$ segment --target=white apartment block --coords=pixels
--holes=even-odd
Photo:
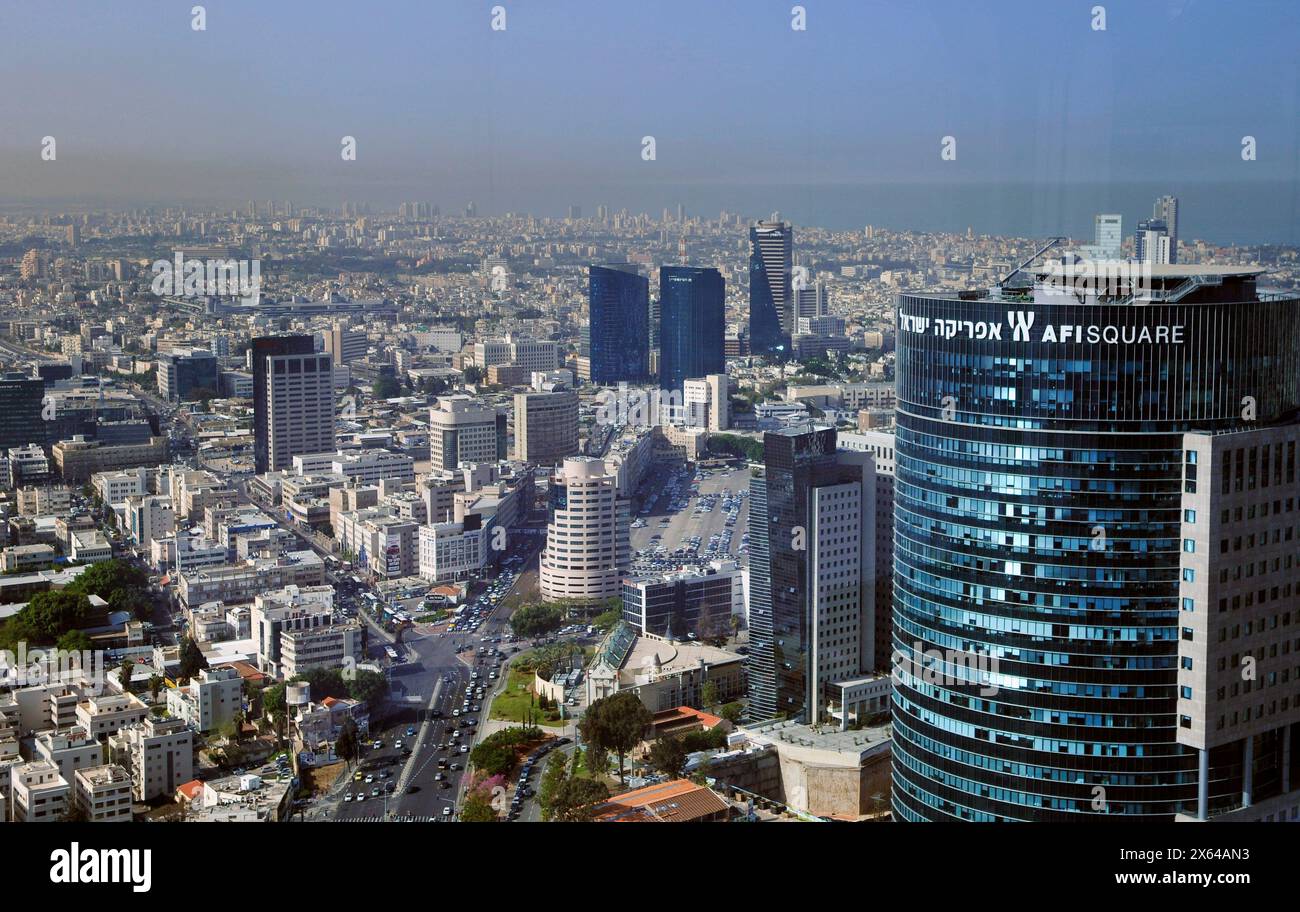
[[[110,505],[125,502],[128,497],[145,495],[149,493],[148,486],[148,470],[142,467],[137,469],[112,472],[102,472],[92,475],[91,482],[96,493],[103,502]]]
[[[64,781],[71,782],[76,770],[100,765],[103,761],[101,744],[80,727],[74,727],[61,732],[51,731],[40,732],[35,738],[34,749],[37,758],[54,763]]]
[[[73,802],[89,822],[130,822],[132,818],[132,781],[128,772],[120,766],[109,764],[76,770],[73,780]]]
[[[65,818],[68,810],[71,789],[68,782],[60,775],[57,765],[47,760],[35,760],[27,763],[15,765],[10,771],[9,801],[10,805],[10,820],[16,822],[60,822]]]
[[[143,722],[149,714],[149,707],[132,693],[119,694],[102,694],[90,696],[75,705],[75,716],[77,724],[94,739],[102,739],[123,729]]]
[[[284,677],[281,665],[282,632],[309,630],[331,626],[333,619],[333,587],[325,585],[303,587],[291,586],[258,595],[250,612],[250,634],[257,647],[257,663],[260,670],[276,677]]]
[[[182,719],[146,719],[143,723],[121,730],[111,737],[109,743],[113,761],[130,770],[134,796],[137,801],[148,801],[156,797],[173,795],[180,785],[193,779],[193,734]]]
[[[359,624],[350,622],[305,629],[282,629],[280,636],[280,668],[284,678],[289,679],[315,669],[355,668],[356,664],[363,656],[361,649],[362,630]]]
[[[242,680],[236,669],[226,667],[213,669],[203,669],[185,685],[167,690],[167,710],[174,716],[183,720],[202,733],[209,733],[232,721],[236,712],[242,707]]]
[[[83,563],[93,563],[111,559],[113,555],[111,543],[96,529],[74,531],[70,533],[70,556],[75,561]]]
[[[206,602],[220,601],[232,604],[251,602],[261,593],[291,585],[306,586],[318,586],[325,582],[324,562],[311,550],[286,553],[276,557],[250,559],[240,564],[227,564],[182,572],[178,592],[182,606],[200,605]]]
[[[126,498],[127,535],[143,548],[151,548],[153,541],[159,538],[166,538],[174,535],[176,527],[172,500],[170,496],[154,495],[134,495]]]

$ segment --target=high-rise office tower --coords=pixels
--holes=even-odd
[[[629,503],[619,496],[617,475],[600,458],[566,458],[552,476],[549,489],[550,517],[545,546],[540,559],[539,584],[543,598],[551,601],[566,600],[592,604],[620,596],[622,576],[631,568]]]
[[[836,700],[833,685],[857,678],[875,664],[874,513],[875,488],[873,458],[869,453],[838,450],[835,429],[805,425],[764,434],[763,466],[750,474],[751,510],[749,711],[752,719],[782,717],[810,722],[824,722]]]
[[[1178,263],[1179,227],[1179,199],[1171,195],[1165,195],[1158,198],[1153,205],[1152,218],[1163,221],[1167,229],[1169,240],[1169,258],[1167,262]]]
[[[1094,255],[1102,259],[1117,259],[1121,256],[1123,239],[1121,214],[1097,214],[1094,218]]]
[[[893,812],[897,820],[1235,819],[1300,812],[1294,737],[1299,721],[1300,569],[1292,559],[1300,498],[1294,470],[1300,400],[1300,298],[1256,292],[1257,269],[1155,265],[1088,292],[1077,284],[1076,266],[1044,266],[1029,289],[899,295],[898,319],[894,609]]]
[[[0,378],[0,455],[12,448],[20,448],[34,443],[44,448],[47,444],[47,424],[43,419],[45,387],[43,380],[12,371]]]
[[[789,223],[761,221],[750,228],[751,251],[749,262],[750,303],[749,326],[751,351],[756,354],[780,354],[788,352],[794,325],[792,281],[793,231]]]
[[[589,266],[589,325],[591,381],[599,385],[615,385],[620,382],[638,383],[647,379],[650,343],[649,282],[637,266],[630,264],[613,264],[605,266]]]
[[[823,281],[806,283],[794,288],[794,323],[791,331],[797,331],[797,322],[799,318],[814,318],[828,315],[828,298],[827,287]]]
[[[718,269],[680,266],[662,266],[660,270],[660,317],[659,380],[661,389],[681,390],[686,379],[725,372],[725,283]]]
[[[1137,226],[1134,239],[1135,259],[1141,262],[1150,262],[1156,264],[1170,264],[1174,255],[1172,239],[1165,221],[1161,219],[1141,220]]]
[[[562,461],[565,457],[576,455],[579,450],[579,397],[575,390],[560,390],[520,392],[514,395],[515,438],[514,453],[517,460],[552,465]]]
[[[430,453],[431,467],[434,471],[455,470],[463,464],[474,463],[493,463],[506,458],[506,416],[494,408],[464,394],[439,397],[430,411]]]
[[[254,451],[256,472],[274,471],[290,466],[294,455],[328,452],[335,448],[335,409],[332,360],[329,355],[315,353],[313,337],[301,335],[258,337],[252,341],[251,353],[254,387]]]

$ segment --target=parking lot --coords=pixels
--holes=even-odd
[[[749,473],[746,467],[716,469],[693,473],[682,467],[657,470],[643,483],[641,507],[633,518],[631,542],[634,553],[633,573],[657,573],[683,566],[700,566],[717,559],[735,559],[747,564],[748,542]]]

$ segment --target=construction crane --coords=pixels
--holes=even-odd
[[[1063,236],[1053,236],[1029,257],[1017,266],[997,283],[999,287],[1006,285],[1013,277],[1047,251],[1065,242],[1067,238]]]

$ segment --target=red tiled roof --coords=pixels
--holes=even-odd
[[[684,779],[677,779],[648,786],[615,796],[595,808],[594,819],[598,822],[692,822],[727,811],[728,805],[708,788]]]

